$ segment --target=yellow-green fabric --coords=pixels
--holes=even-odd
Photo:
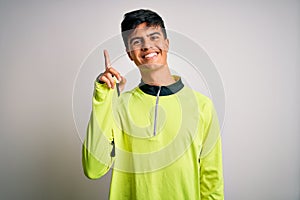
[[[205,96],[185,86],[179,91],[174,94],[159,97],[158,101],[156,96],[146,94],[138,87],[128,92],[122,93],[119,98],[115,89],[108,89],[105,84],[95,83],[92,111],[87,130],[87,134],[82,149],[82,158],[84,173],[91,179],[97,179],[103,176],[113,166],[110,194],[110,200],[182,200],[186,199],[191,200],[224,200],[223,187],[222,158],[221,141],[217,116],[211,100]],[[153,135],[156,102],[158,102],[156,124],[157,135]],[[113,150],[112,140],[115,145],[115,157],[111,154]]]

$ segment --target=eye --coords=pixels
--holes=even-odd
[[[159,35],[152,35],[151,38],[151,40],[155,40],[159,39]]]
[[[141,40],[139,39],[134,39],[131,44],[135,46],[140,45],[141,44]]]

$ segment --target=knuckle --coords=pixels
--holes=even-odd
[[[108,71],[104,73],[104,76],[108,77],[111,76],[111,73]]]
[[[101,81],[105,81],[104,75],[103,75],[99,77],[100,82]]]
[[[111,67],[112,68],[107,69],[111,72],[115,72],[115,69]]]

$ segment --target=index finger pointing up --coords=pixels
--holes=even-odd
[[[109,55],[107,50],[104,50],[104,54],[105,64],[105,68],[107,69],[111,67]]]

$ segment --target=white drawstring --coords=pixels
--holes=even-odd
[[[161,90],[161,86],[159,86],[159,88],[156,98],[155,112],[154,121],[154,136],[156,136],[156,132],[157,120],[157,110],[159,99],[160,92]]]

